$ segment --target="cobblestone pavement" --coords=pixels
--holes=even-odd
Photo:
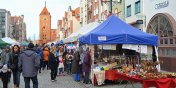
[[[39,88],[124,88],[125,86],[126,85],[113,84],[109,84],[98,86],[94,86],[91,84],[84,84],[81,82],[77,82],[73,81],[73,77],[69,75],[65,76],[59,76],[57,77],[57,81],[53,82],[51,82],[50,77],[50,72],[49,70],[45,70],[40,74],[38,76],[39,84]],[[22,75],[21,78],[20,88],[24,88],[24,81]],[[135,88],[142,88],[142,85],[140,84],[134,84]],[[11,82],[9,84],[9,88],[13,88],[13,82],[11,78]],[[133,88],[132,85],[127,85],[126,88]],[[0,88],[2,88],[2,82],[0,82]],[[32,88],[32,81],[31,83],[31,88]]]

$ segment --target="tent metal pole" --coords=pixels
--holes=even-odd
[[[156,67],[159,73],[161,69],[160,68],[160,64],[158,56],[158,50],[157,46],[153,46],[155,47],[155,51],[157,60],[158,63],[159,61],[159,63]]]

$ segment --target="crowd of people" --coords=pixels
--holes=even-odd
[[[64,45],[56,45],[53,43],[50,45],[43,44],[43,45],[34,45],[33,43],[29,43],[28,47],[18,46],[20,45],[8,46],[2,50],[0,60],[0,80],[1,78],[3,84],[3,88],[8,88],[8,83],[10,82],[11,76],[12,74],[13,78],[14,88],[19,88],[20,83],[20,79],[21,73],[24,78],[25,88],[30,88],[30,80],[32,80],[33,86],[33,88],[38,88],[38,81],[37,77],[38,73],[42,73],[42,71],[47,70],[51,70],[51,75],[50,75],[52,83],[56,81],[56,77],[62,76],[69,75],[73,76],[73,80],[78,82],[81,81],[86,84],[90,83],[90,78],[89,78],[91,66],[91,59],[90,52],[89,48],[85,49],[85,48],[80,47],[73,49],[69,49]]]

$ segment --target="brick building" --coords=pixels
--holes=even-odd
[[[40,43],[46,43],[51,41],[51,17],[50,13],[47,9],[46,4],[39,16],[39,20],[40,30]]]

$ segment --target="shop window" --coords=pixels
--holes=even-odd
[[[162,50],[162,56],[165,56],[165,50],[164,49],[160,49]]]
[[[140,12],[140,0],[136,2],[135,3],[135,14],[141,13]]]
[[[127,5],[126,16],[126,17],[130,17],[131,15],[131,5],[129,5],[128,7]]]
[[[170,49],[166,49],[166,54],[169,58],[171,53],[170,50]]]
[[[173,55],[171,56],[176,57],[176,49],[173,49],[172,53]]]

